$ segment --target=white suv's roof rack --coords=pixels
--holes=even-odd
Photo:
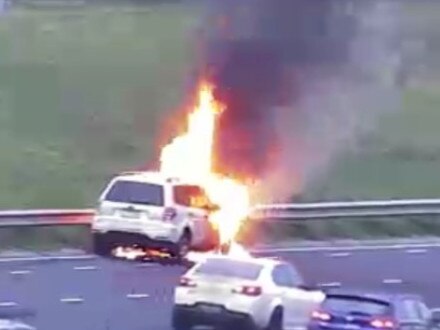
[[[118,172],[117,176],[122,176],[141,175],[145,175],[160,174],[160,172],[150,171],[124,171],[119,173]],[[164,176],[165,181],[168,183],[177,183],[182,181],[181,178],[173,176],[166,177]]]
[[[176,177],[169,177],[165,180],[169,183],[180,182],[181,180],[180,178]]]
[[[123,171],[125,172],[121,172],[116,175],[120,176],[133,175],[139,175],[144,173],[146,172],[140,171]]]

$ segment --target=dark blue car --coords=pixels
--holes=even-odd
[[[433,329],[435,321],[432,316],[431,310],[426,305],[422,297],[411,294],[374,293],[359,291],[336,290],[328,292],[325,299],[321,304],[319,308],[312,313],[310,322],[308,326],[308,330],[426,330]]]

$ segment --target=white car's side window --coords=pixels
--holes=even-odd
[[[304,285],[304,281],[302,277],[295,267],[291,265],[287,264],[284,266],[286,267],[286,271],[289,275],[289,276],[292,280],[294,286]]]
[[[174,199],[177,204],[182,206],[199,208],[204,206],[204,205],[208,204],[208,200],[206,195],[202,188],[198,186],[192,185],[177,185],[173,187]]]
[[[273,280],[275,284],[281,287],[294,287],[295,285],[293,278],[290,275],[286,267],[286,265],[277,265],[274,269],[272,273]]]

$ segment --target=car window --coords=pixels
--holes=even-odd
[[[285,276],[285,273],[281,270],[279,266],[277,266],[273,269],[272,274],[272,278],[274,283],[278,286],[283,286],[281,287],[288,286],[287,280]]]
[[[177,185],[173,187],[174,202],[179,205],[183,206],[199,208],[209,204],[209,200],[206,194],[202,188],[198,186],[192,185]]]
[[[259,276],[263,267],[256,263],[243,261],[239,261],[226,259],[220,259],[212,258],[208,259],[200,265],[195,269],[194,274],[202,275],[215,276],[219,276],[236,278],[248,280],[256,280]]]
[[[421,316],[418,310],[417,302],[411,299],[403,299],[399,304],[397,309],[396,312],[398,316],[399,319],[406,320],[417,320],[421,319]]]
[[[391,305],[386,302],[378,300],[365,298],[359,296],[339,295],[328,295],[324,301],[322,305],[323,309],[330,311],[347,313],[348,312],[359,312],[364,313],[370,315],[388,315],[391,311]]]
[[[275,284],[279,286],[286,287],[293,287],[297,286],[303,282],[297,277],[295,277],[296,272],[292,271],[292,266],[282,264],[284,265],[278,265],[273,269],[272,273],[272,277]]]
[[[113,202],[117,202],[133,204],[137,204],[157,206],[164,206],[164,191],[163,186],[160,185],[147,183],[130,181],[119,180],[114,182],[114,183],[106,194],[104,200]]]
[[[290,264],[283,265],[284,268],[285,266],[286,272],[290,275],[288,276],[292,279],[293,285],[298,286],[304,284],[303,278],[302,277],[298,271],[294,266]]]

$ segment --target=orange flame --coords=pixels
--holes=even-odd
[[[215,102],[212,93],[212,86],[203,83],[199,89],[199,96],[198,104],[192,113],[188,116],[188,128],[186,133],[177,137],[169,144],[162,149],[161,156],[161,172],[165,173],[169,175],[183,178],[201,183],[205,182],[211,177],[212,157],[212,150],[216,118],[222,109],[219,104]]]
[[[213,202],[219,205],[220,209],[211,215],[211,219],[217,226],[219,230],[221,243],[232,242],[239,230],[242,222],[246,218],[250,203],[248,190],[246,186],[231,178],[221,176],[212,172],[212,168],[214,136],[217,118],[225,108],[214,99],[212,85],[203,82],[198,89],[198,103],[193,111],[189,114],[187,131],[176,138],[162,149],[161,156],[161,172],[171,176],[179,177],[199,184],[205,188],[208,195]]]

